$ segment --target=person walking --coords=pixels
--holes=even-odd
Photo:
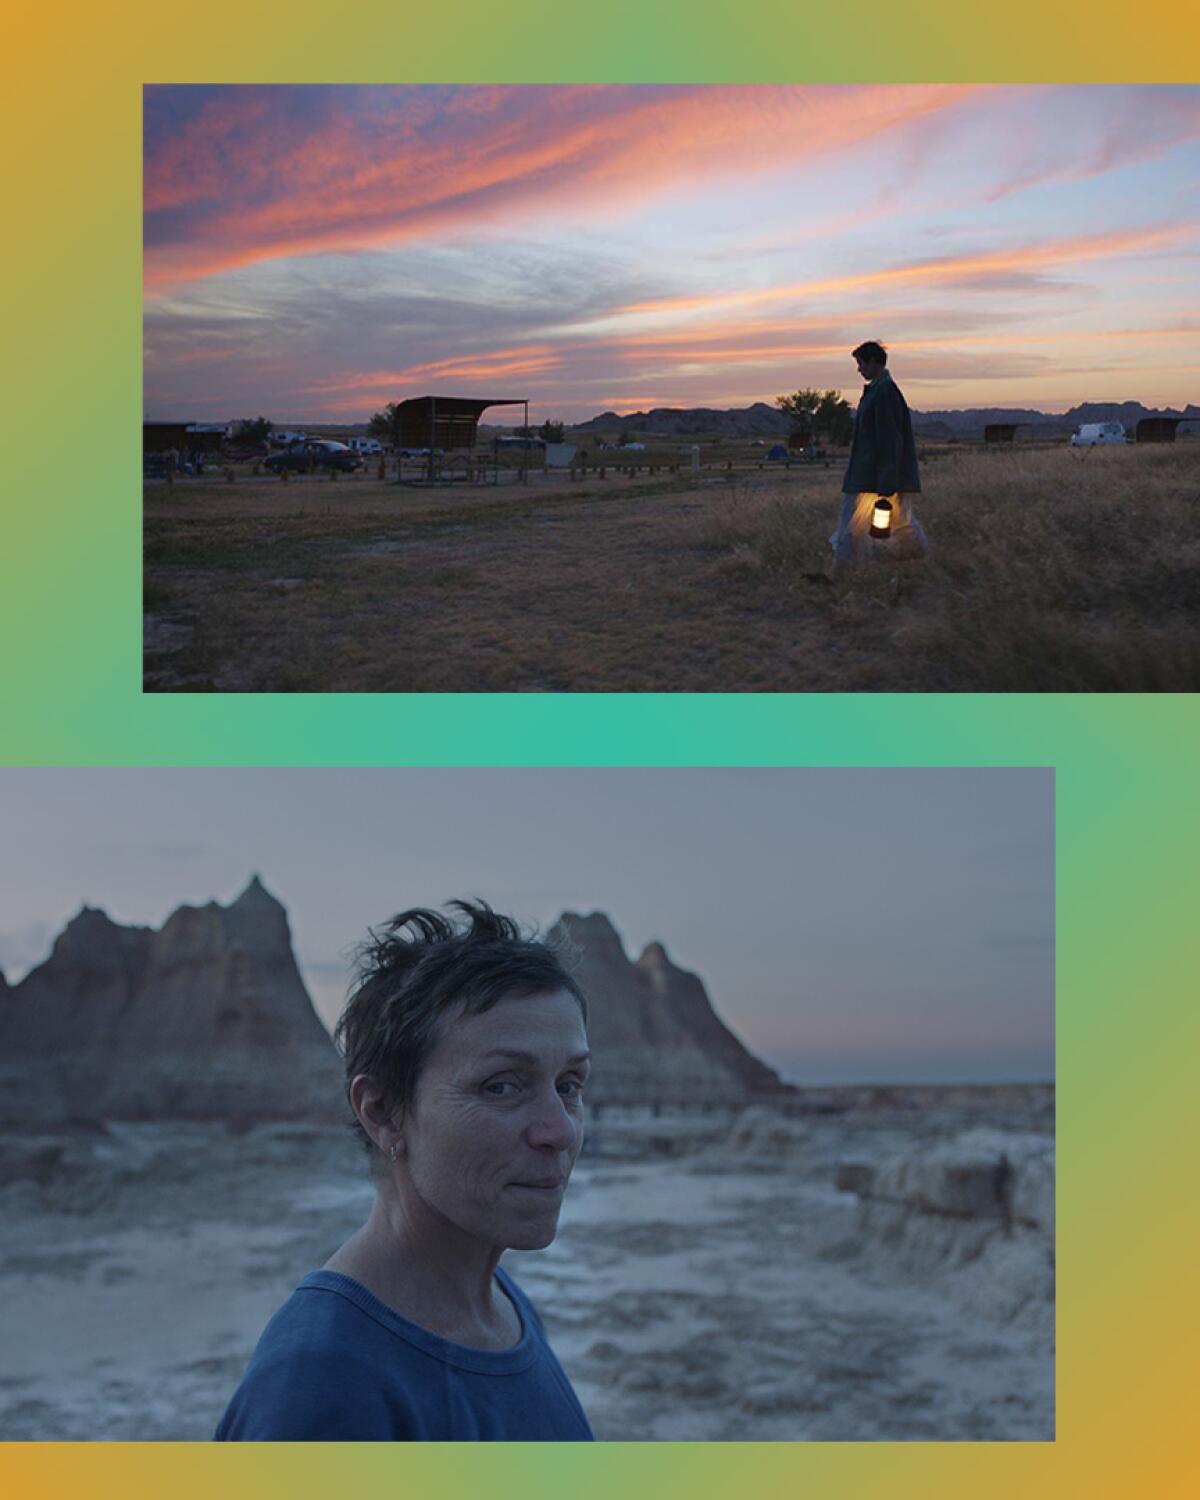
[[[851,351],[860,375],[866,384],[856,414],[849,460],[842,484],[843,493],[836,529],[829,539],[834,553],[826,576],[832,578],[843,563],[868,558],[875,548],[884,548],[888,557],[896,559],[924,556],[928,551],[927,537],[912,512],[911,495],[922,490],[910,414],[905,398],[887,370],[887,350],[882,344],[869,340]],[[887,538],[871,536],[872,518],[879,500],[887,500],[892,510]]]

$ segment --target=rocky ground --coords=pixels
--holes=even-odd
[[[602,1113],[569,1191],[556,1243],[541,1253],[510,1253],[504,1262],[532,1296],[600,1439],[879,1440],[1044,1440],[1053,1438],[1053,1145],[1046,1119],[946,1108],[791,1118],[763,1109],[718,1117]],[[342,1131],[264,1125],[235,1136],[215,1127],[154,1124],[0,1142],[1,1439],[207,1439],[267,1317],[306,1271],[319,1265],[366,1213],[371,1193],[359,1152]]]

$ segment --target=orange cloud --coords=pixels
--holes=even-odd
[[[1073,237],[999,251],[931,259],[882,270],[800,282],[778,287],[749,289],[732,292],[669,297],[616,307],[609,316],[705,311],[718,308],[758,306],[868,287],[910,284],[938,286],[988,275],[1044,270],[1085,261],[1111,258],[1180,245],[1200,232],[1200,223],[1191,222],[1146,229]]]
[[[721,336],[710,325],[699,329],[686,329],[660,333],[650,332],[622,335],[616,342],[622,349],[687,349],[692,346],[714,346]],[[817,319],[790,319],[782,326],[777,322],[772,323],[768,329],[764,329],[761,336],[765,339],[777,338],[781,335],[790,336],[802,331],[814,329],[828,330],[831,324],[828,317]],[[740,339],[746,338],[746,330],[740,327],[725,337]]]
[[[1050,345],[1066,348],[1076,343],[1200,339],[1200,327],[1181,326],[1166,328],[1077,331],[1069,328],[1053,332],[967,332],[953,336],[929,337],[910,335],[888,342],[892,351],[945,348],[968,349],[977,346],[1020,347]],[[848,340],[837,342],[767,342],[737,345],[725,342],[696,343],[686,348],[683,364],[717,365],[748,361],[765,361],[848,354]],[[659,343],[651,338],[639,338],[634,347],[627,349],[625,340],[606,347],[618,358],[629,361],[676,358],[680,352],[679,341],[671,337]]]
[[[574,378],[580,378],[582,365],[608,357],[619,362],[653,366],[661,376],[664,372],[748,364],[769,365],[777,362],[843,356],[849,351],[846,337],[835,342],[781,340],[777,335],[762,342],[737,342],[735,334],[722,341],[695,331],[688,333],[638,337],[570,346],[538,345],[477,352],[390,369],[349,373],[303,387],[306,392],[383,392],[421,381],[451,379],[474,380],[510,375],[544,375],[561,369],[568,357],[575,363]],[[937,337],[909,336],[891,341],[892,351],[969,350],[977,346],[1022,347],[1042,344],[1066,347],[1079,342],[1110,342],[1196,338],[1200,329],[1184,327],[1043,333],[997,333],[969,331],[960,335]]]
[[[507,375],[543,373],[559,364],[559,351],[550,346],[532,346],[486,354],[471,354],[411,365],[400,369],[357,373],[304,387],[306,392],[343,391],[379,391],[393,389],[425,379],[485,379]]]

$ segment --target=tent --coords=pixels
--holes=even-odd
[[[787,460],[790,456],[787,447],[781,443],[775,443],[770,449],[767,455],[767,460]]]

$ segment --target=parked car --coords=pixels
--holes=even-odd
[[[429,457],[430,453],[429,447],[423,448],[401,448],[398,452],[399,457],[405,459]],[[444,457],[444,450],[437,448],[433,450],[433,457]]]
[[[265,460],[264,467],[276,473],[285,469],[303,471],[313,468],[333,469],[348,472],[360,469],[364,466],[362,457],[344,444],[327,440],[292,445],[281,453],[274,454]]]
[[[1084,423],[1074,432],[1070,440],[1072,446],[1090,446],[1102,444],[1123,444],[1128,441],[1124,425],[1119,422]]]
[[[345,444],[332,440],[320,440],[307,445],[318,467],[331,468],[347,471],[354,471],[364,467],[363,458]]]
[[[371,438],[351,437],[348,441],[348,447],[359,454],[368,455],[379,455],[382,451],[382,446],[379,440]]]

